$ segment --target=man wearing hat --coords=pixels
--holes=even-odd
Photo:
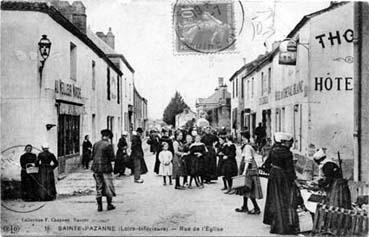
[[[102,203],[102,196],[106,196],[107,202],[107,210],[112,210],[116,208],[112,204],[112,200],[113,196],[116,196],[113,181],[112,171],[113,171],[111,163],[115,158],[114,155],[114,150],[110,140],[113,136],[112,132],[107,129],[101,130],[102,139],[94,144],[93,149],[92,155],[93,159],[93,163],[91,169],[94,173],[93,175],[96,182],[96,198],[99,212],[103,210]]]
[[[143,131],[142,127],[141,129],[139,126],[136,130],[136,133],[132,136],[131,147],[131,157],[133,161],[134,182],[137,183],[141,183],[145,182],[141,179],[141,174],[146,174],[148,170],[144,159],[144,153],[142,147],[142,143],[141,138]]]
[[[342,171],[340,167],[331,159],[326,156],[325,150],[321,148],[313,155],[313,158],[319,167],[319,179],[312,183],[317,183],[318,187],[326,191],[327,195],[326,201],[328,205],[339,207],[347,209],[351,209],[351,197],[349,188],[347,182],[347,180],[343,179]]]

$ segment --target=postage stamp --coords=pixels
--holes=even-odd
[[[233,2],[229,1],[219,2],[197,1],[195,2],[178,2],[173,9],[173,21],[175,33],[175,48],[178,53],[194,52],[201,53],[214,53],[222,51],[231,51],[235,50],[236,33],[235,32],[234,11]]]

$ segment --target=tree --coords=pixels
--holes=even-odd
[[[184,110],[185,109],[190,107],[185,103],[183,98],[178,91],[176,91],[174,96],[169,103],[165,109],[163,115],[163,121],[167,123],[168,125],[172,125],[175,126],[175,116],[178,114],[183,112]]]

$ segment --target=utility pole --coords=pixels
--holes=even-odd
[[[369,182],[369,174],[365,171],[369,166],[369,93],[367,93],[369,90],[369,47],[368,49],[369,41],[369,2],[354,2],[354,31],[355,35],[354,46],[354,177],[355,181],[362,181]]]

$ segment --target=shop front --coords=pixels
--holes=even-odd
[[[58,122],[57,123],[57,155],[59,164],[58,169],[59,176],[65,174],[78,167],[80,160],[81,153],[82,119],[84,111],[84,104],[82,100],[80,88],[72,84],[65,83],[59,79],[55,84],[55,90]]]

